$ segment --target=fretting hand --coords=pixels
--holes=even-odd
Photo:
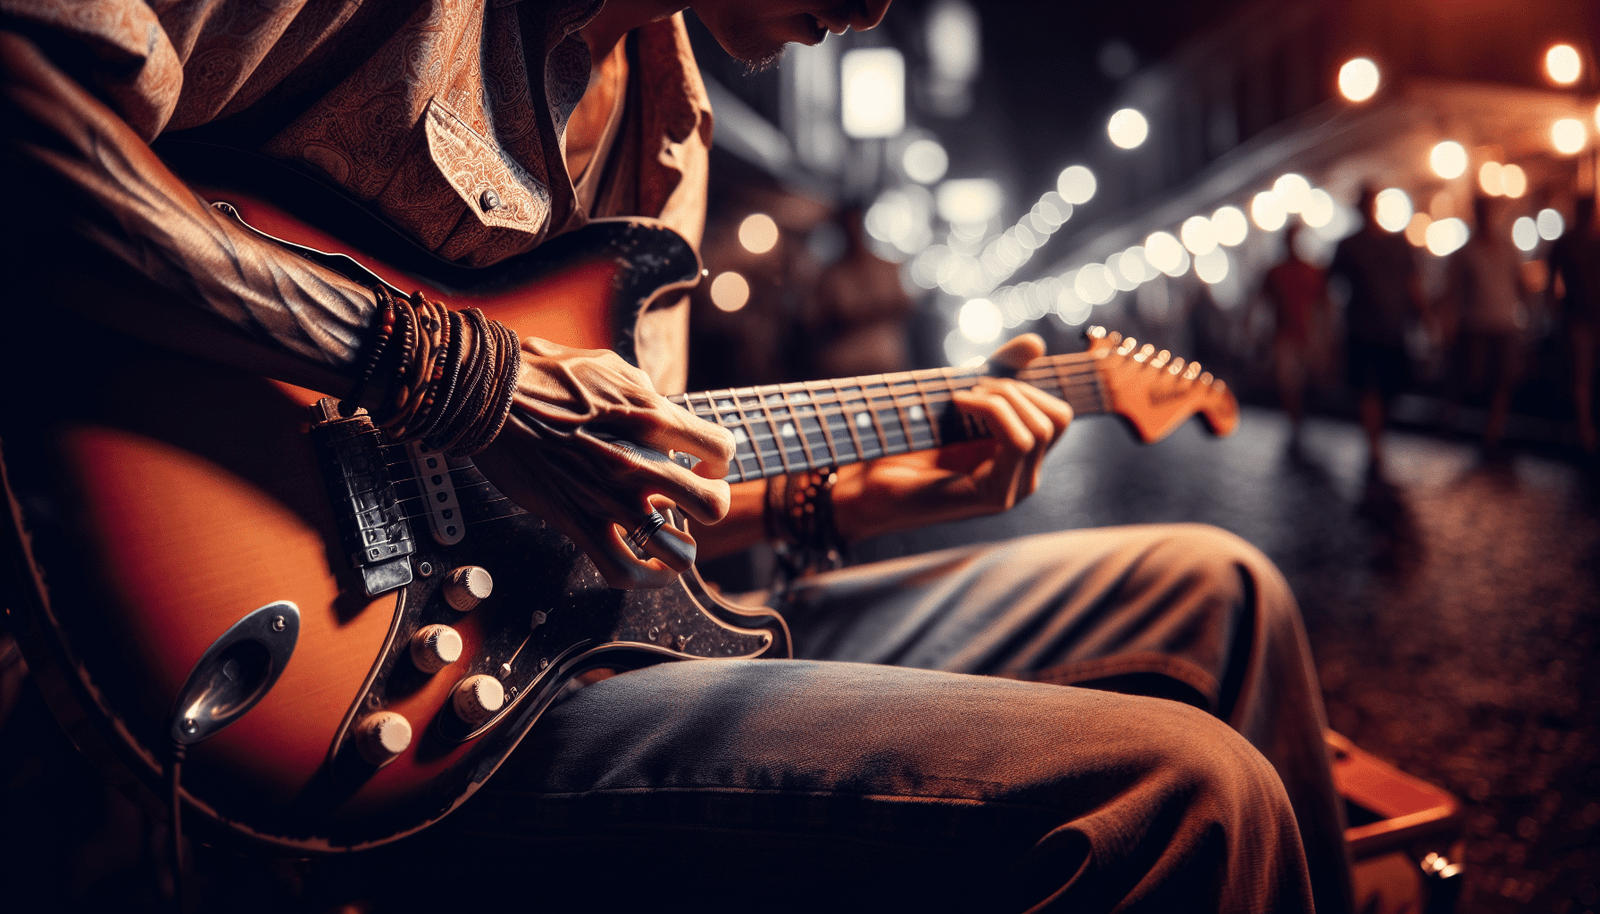
[[[547,521],[583,548],[610,585],[627,589],[665,586],[688,564],[636,557],[624,540],[656,507],[675,506],[699,523],[714,524],[729,511],[729,486],[722,479],[735,448],[731,434],[671,403],[654,390],[647,376],[610,351],[574,349],[532,337],[522,339],[520,375],[511,417],[493,444],[475,460],[498,490]],[[654,459],[620,443],[620,439],[665,453],[676,450],[700,459],[693,471],[669,460]]]

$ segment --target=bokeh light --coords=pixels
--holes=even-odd
[[[1511,232],[1513,242],[1518,249],[1525,252],[1532,251],[1537,245],[1540,239],[1534,218],[1523,216],[1515,220]]]
[[[1132,149],[1141,145],[1148,136],[1149,126],[1145,116],[1135,108],[1123,108],[1114,113],[1108,121],[1107,132],[1112,142],[1119,147],[1125,149]]]
[[[1344,97],[1353,102],[1365,101],[1375,95],[1380,83],[1379,70],[1373,61],[1364,57],[1358,57],[1346,62],[1339,71],[1338,80],[1339,90]]]
[[[1334,202],[1329,194],[1321,188],[1314,188],[1308,195],[1306,205],[1302,208],[1301,216],[1306,225],[1315,228],[1327,226],[1333,220],[1335,208]]]
[[[1545,208],[1538,213],[1535,221],[1538,233],[1541,238],[1548,241],[1554,241],[1562,235],[1565,227],[1563,218],[1560,212],[1551,208]]]
[[[1199,256],[1209,253],[1218,246],[1216,233],[1209,219],[1197,215],[1185,220],[1180,229],[1180,234],[1184,247],[1192,254]]]
[[[841,122],[846,135],[855,138],[880,138],[896,136],[905,128],[905,63],[901,52],[893,48],[857,48],[845,52],[840,62],[841,96]]]
[[[1520,166],[1513,164],[1505,164],[1501,170],[1501,180],[1505,196],[1513,198],[1521,198],[1527,191],[1527,181],[1525,172]]]
[[[1429,158],[1431,168],[1438,176],[1447,180],[1456,178],[1465,172],[1468,162],[1466,151],[1460,143],[1450,140],[1438,142],[1431,150]]]
[[[1483,193],[1490,196],[1499,196],[1505,193],[1503,167],[1500,163],[1493,161],[1486,161],[1480,165],[1478,173],[1478,184]]]
[[[774,220],[765,213],[753,213],[742,221],[738,229],[738,237],[741,245],[753,254],[763,254],[773,249],[779,240],[779,230]]]
[[[1230,260],[1226,252],[1220,248],[1214,246],[1209,252],[1195,256],[1194,265],[1197,277],[1208,284],[1214,285],[1222,282],[1228,277],[1230,268]]]
[[[1558,153],[1570,155],[1582,150],[1587,141],[1587,131],[1584,124],[1576,118],[1564,118],[1558,120],[1552,125],[1550,133],[1552,145]]]
[[[1407,228],[1413,217],[1413,205],[1406,192],[1398,188],[1386,188],[1378,193],[1375,200],[1376,220],[1380,227],[1390,232],[1399,232]]]
[[[902,155],[902,169],[908,178],[921,184],[930,185],[942,179],[947,171],[949,162],[945,148],[935,140],[925,138],[914,141],[907,146]]]
[[[1566,44],[1556,44],[1547,50],[1545,57],[1545,70],[1551,80],[1560,85],[1570,85],[1576,82],[1581,74],[1582,68],[1581,58],[1573,46]]]
[[[1288,216],[1281,200],[1274,191],[1263,191],[1254,196],[1251,203],[1251,217],[1257,226],[1264,231],[1275,231],[1283,227]]]
[[[1429,251],[1437,256],[1444,257],[1456,251],[1467,242],[1470,234],[1466,224],[1460,219],[1452,217],[1434,221],[1426,230],[1426,245]]]
[[[1309,200],[1311,185],[1303,176],[1295,173],[1288,173],[1278,178],[1274,184],[1273,191],[1279,199],[1285,211],[1289,213],[1301,213]]]
[[[963,335],[975,343],[991,343],[998,338],[1003,328],[1003,319],[1000,309],[989,299],[977,298],[967,301],[961,308],[958,315],[958,326]]]
[[[746,279],[739,273],[729,271],[719,275],[711,282],[710,293],[713,305],[724,312],[736,312],[747,304],[750,294],[750,288]]]
[[[1218,243],[1230,247],[1240,245],[1248,235],[1248,221],[1241,210],[1233,206],[1224,206],[1214,212],[1211,219]]]
[[[1413,246],[1422,247],[1426,245],[1426,233],[1433,220],[1430,216],[1425,213],[1418,212],[1413,215],[1405,228],[1405,237]]]
[[[1146,259],[1152,267],[1170,276],[1181,275],[1184,269],[1183,262],[1186,256],[1184,248],[1174,236],[1166,232],[1156,232],[1147,237],[1144,246]]]
[[[1109,270],[1101,263],[1091,263],[1078,270],[1072,287],[1080,299],[1092,305],[1099,305],[1109,301],[1116,293],[1114,282]]]
[[[1057,180],[1057,192],[1064,201],[1075,206],[1082,205],[1092,199],[1098,187],[1093,171],[1082,165],[1074,165],[1068,167],[1061,172]]]

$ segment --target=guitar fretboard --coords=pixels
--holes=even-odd
[[[727,428],[736,438],[736,452],[726,479],[731,483],[807,471],[927,449],[984,436],[953,407],[951,393],[973,387],[984,374],[978,369],[932,369],[827,381],[782,384],[685,394],[670,398],[700,417]],[[1078,415],[1108,412],[1093,353],[1074,353],[1038,360],[1014,376],[1066,401]]]

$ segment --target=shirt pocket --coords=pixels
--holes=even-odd
[[[524,168],[506,156],[501,148],[474,130],[447,105],[436,97],[430,100],[424,115],[425,131],[432,163],[480,224],[490,228],[507,229],[537,237],[547,224],[551,214],[552,202],[550,189]]]

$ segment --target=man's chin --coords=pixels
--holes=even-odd
[[[744,65],[746,75],[754,75],[771,70],[780,62],[783,56],[785,45],[780,47],[761,56],[743,56],[739,58]]]

